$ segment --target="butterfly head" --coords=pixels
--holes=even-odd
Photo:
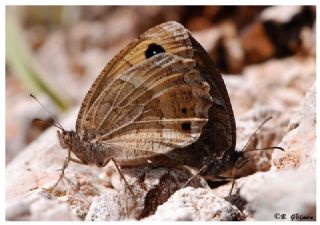
[[[104,147],[98,144],[94,144],[89,142],[85,140],[82,140],[77,133],[73,131],[69,131],[61,130],[62,131],[57,131],[58,139],[59,137],[60,145],[64,148],[68,149],[83,163],[81,164],[90,165],[95,165],[99,167],[104,167],[109,161],[109,157],[105,157],[105,151],[102,151]]]
[[[232,150],[228,150],[225,152],[224,152],[222,161],[225,162],[227,162],[225,163],[231,166],[229,167],[232,167],[238,162],[242,160],[243,160],[244,156],[242,151],[233,150],[232,148]]]
[[[61,131],[57,131],[58,138],[61,146],[63,147],[61,148],[70,148],[72,144],[75,134],[75,132],[71,131],[60,130],[62,131],[60,132]]]

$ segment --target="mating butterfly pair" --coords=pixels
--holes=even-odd
[[[187,165],[197,169],[205,168],[200,175],[215,177],[233,167],[242,154],[235,151],[236,135],[235,122],[231,103],[222,77],[203,48],[181,24],[172,21],[161,24],[152,28],[141,35],[115,56],[106,66],[91,87],[81,105],[76,124],[76,131],[66,131],[62,128],[58,134],[61,146],[68,149],[68,153],[63,170],[67,167],[69,161],[85,164],[94,164],[100,167],[105,166],[111,159],[121,166],[132,166],[145,164],[150,161],[157,165]],[[73,152],[77,159],[70,157]]]

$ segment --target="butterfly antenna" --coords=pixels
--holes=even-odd
[[[276,146],[273,147],[261,148],[246,150],[245,152],[255,151],[264,150],[279,149],[277,150],[285,151],[284,148]]]
[[[270,117],[263,121],[260,125],[251,136],[244,147],[243,147],[242,151],[245,152],[255,151],[266,150],[279,149],[277,150],[286,151],[281,147],[276,146],[263,148],[258,148],[247,150],[245,150],[251,141],[254,135],[256,135],[261,129],[265,123],[272,119],[272,116],[270,116]]]
[[[281,147],[276,147],[258,148],[254,149],[246,150],[247,147],[251,141],[254,135],[256,135],[264,125],[267,122],[272,119],[272,116],[269,117],[263,121],[251,136],[245,145],[242,149],[241,152],[246,152],[263,150],[274,149],[278,149],[282,151],[284,151],[285,150]],[[232,183],[231,188],[229,192],[229,198],[231,197],[235,184],[236,180],[235,178],[234,169],[240,169],[247,163],[254,158],[250,157],[248,157],[244,156],[243,161],[242,160],[241,164],[237,165],[237,161],[235,167],[236,168],[232,168]]]
[[[43,105],[34,95],[30,93],[30,97],[31,97],[36,100],[39,104],[49,115],[54,121],[54,122],[58,124],[60,126],[55,125],[56,127],[62,130],[64,130],[62,126],[58,121],[56,117],[47,110]],[[50,124],[49,122],[48,124]]]
[[[272,116],[270,116],[270,117],[264,120],[255,131],[250,137],[246,144],[245,145],[242,149],[241,152],[245,151],[245,150],[249,144],[250,144],[252,139],[260,130],[264,125],[265,123],[272,119]]]

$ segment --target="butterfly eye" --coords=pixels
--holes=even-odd
[[[145,52],[145,55],[147,59],[150,58],[155,55],[166,51],[164,49],[161,45],[158,45],[154,43],[153,43],[151,44],[150,44]]]
[[[184,123],[181,125],[181,127],[182,129],[186,131],[192,130],[191,129],[191,124],[188,122]]]
[[[97,162],[97,166],[100,167],[104,167],[105,164],[102,162]]]
[[[64,139],[63,137],[65,143],[69,143],[70,138],[67,134],[65,137],[64,135]]]
[[[182,113],[186,114],[187,113],[187,109],[186,108],[182,108],[181,111]]]

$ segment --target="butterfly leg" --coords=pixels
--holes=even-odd
[[[237,179],[233,178],[231,188],[229,192],[228,196],[231,197],[232,193],[233,190],[236,182],[236,180]]]
[[[234,173],[234,169],[241,169],[245,164],[249,162],[252,158],[248,157],[245,157],[241,163],[236,162],[235,166],[236,167],[232,169],[232,184],[231,188],[229,192],[229,198],[232,194],[232,192],[235,185],[236,181]]]
[[[244,157],[242,162],[238,163],[239,162],[238,160],[235,164],[235,166],[236,167],[232,168],[231,174],[232,172],[232,183],[231,188],[229,192],[229,198],[231,197],[233,189],[236,183],[235,175],[234,170],[235,169],[240,169],[253,158],[249,157]]]
[[[110,159],[112,162],[113,160],[113,162],[115,165],[121,177],[124,181],[126,185],[133,197],[135,201],[136,203],[137,201],[137,199],[132,189],[127,181],[124,176],[120,169],[120,168],[116,161],[112,156]]]
[[[195,179],[195,177],[196,177],[202,172],[207,169],[207,165],[204,165],[199,171],[198,170],[196,174],[195,174],[190,178],[188,180],[182,187],[183,188],[185,188],[191,181]]]
[[[65,158],[63,166],[60,170],[61,172],[59,178],[55,184],[50,188],[46,189],[45,187],[46,190],[51,191],[55,189],[58,185],[64,176],[65,169],[68,167],[70,161],[80,164],[85,164],[81,161],[76,159],[73,159],[71,156],[71,152],[69,149],[68,154],[69,155]]]

